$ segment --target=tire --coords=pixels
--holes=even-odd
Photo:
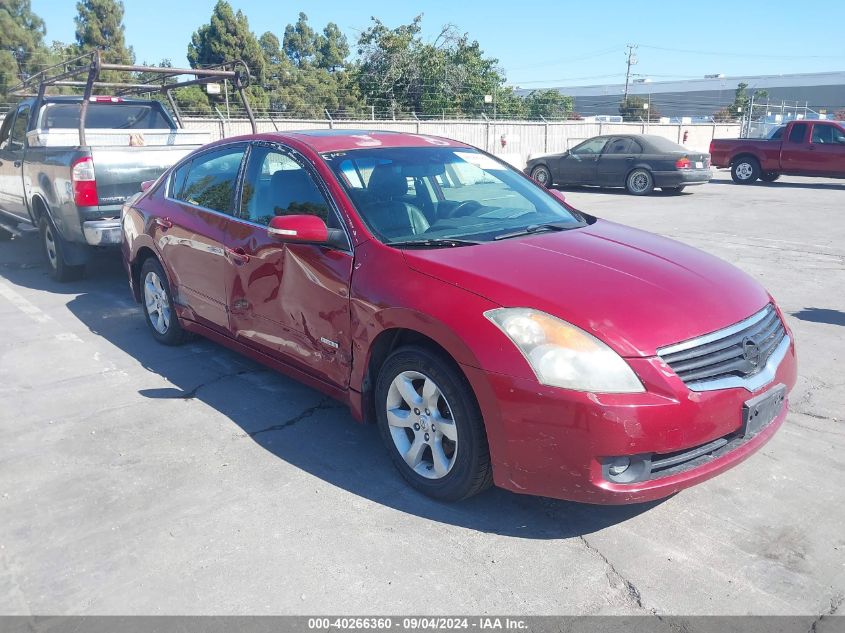
[[[664,193],[673,194],[679,194],[683,192],[685,188],[684,184],[679,186],[669,187],[662,187],[661,189]]]
[[[57,231],[51,219],[45,214],[39,219],[39,228],[43,253],[50,276],[58,282],[63,283],[80,279],[85,273],[85,265],[69,265],[65,262],[64,253],[64,241]]]
[[[752,156],[741,156],[734,160],[731,166],[731,176],[734,182],[738,184],[750,184],[756,181],[761,176],[761,170],[758,160]]]
[[[533,179],[545,188],[551,187],[553,183],[550,170],[544,165],[538,165],[531,170],[531,178]]]
[[[139,278],[139,282],[141,286],[142,306],[146,322],[154,338],[160,343],[171,346],[178,346],[185,342],[188,337],[187,332],[181,327],[175,311],[168,279],[159,261],[154,257],[148,257],[143,263]]]
[[[760,175],[760,180],[767,182],[774,182],[780,178],[780,174],[776,172],[765,172]]]
[[[648,195],[654,190],[654,182],[652,174],[647,169],[638,168],[630,172],[626,179],[626,190],[633,195]]]
[[[469,383],[455,365],[438,353],[422,347],[408,346],[397,349],[389,356],[381,367],[375,388],[377,421],[382,438],[394,464],[402,476],[412,487],[433,498],[445,501],[458,501],[479,493],[492,484],[492,471],[486,434],[481,413]]]

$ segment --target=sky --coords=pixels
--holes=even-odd
[[[655,82],[702,77],[706,74],[722,73],[728,76],[814,72],[845,70],[845,37],[830,21],[830,15],[843,17],[840,1],[814,0],[811,10],[789,9],[787,3],[752,3],[753,11],[736,1],[650,3],[650,11],[642,11],[642,2],[554,2],[528,3],[511,0],[420,0],[416,3],[378,0],[363,3],[346,0],[314,0],[305,3],[286,0],[230,0],[231,5],[247,14],[251,28],[257,36],[269,30],[281,38],[286,24],[295,22],[299,11],[305,11],[313,28],[321,28],[333,20],[348,37],[352,50],[358,35],[375,15],[391,27],[410,22],[416,14],[423,13],[423,36],[432,40],[444,24],[452,23],[478,41],[487,55],[497,58],[509,84],[527,88],[613,84],[625,81],[626,44],[639,44],[632,73]],[[175,66],[187,65],[186,53],[192,32],[209,20],[215,0],[124,0],[127,42],[134,47],[137,61],[157,62],[168,57]],[[32,9],[46,21],[48,41],[74,41],[74,0],[32,0]]]

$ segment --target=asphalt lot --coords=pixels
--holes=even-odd
[[[520,496],[496,489],[454,506],[434,502],[410,490],[393,469],[373,426],[356,425],[346,410],[315,392],[204,340],[173,349],[155,344],[129,294],[117,253],[97,257],[86,280],[61,286],[48,279],[33,237],[0,245],[0,614],[436,614],[479,613],[548,614],[823,614],[835,612],[845,600],[845,371],[845,183],[792,177],[770,185],[736,186],[721,171],[712,183],[677,196],[633,197],[584,189],[567,191],[567,199],[587,212],[673,237],[728,259],[766,285],[784,308],[799,345],[800,377],[786,425],[762,451],[728,473],[665,501],[644,506],[598,507]]]

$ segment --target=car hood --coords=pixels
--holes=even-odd
[[[770,301],[767,292],[752,278],[724,261],[673,240],[600,219],[590,226],[573,230],[520,237],[474,246],[427,250],[405,250],[404,255],[410,268],[484,297],[502,306],[536,308],[565,320],[597,336],[623,356],[653,356],[658,348],[730,326],[758,311]]]

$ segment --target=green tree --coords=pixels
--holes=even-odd
[[[203,25],[193,33],[188,48],[187,56],[191,67],[206,67],[236,60],[240,60],[247,64],[251,74],[258,83],[249,86],[247,93],[253,107],[259,113],[267,107],[268,99],[262,86],[265,76],[265,57],[258,40],[250,30],[248,20],[242,11],[235,12],[226,0],[218,0],[212,12],[209,23]],[[224,95],[214,99],[218,105],[226,99]],[[237,108],[238,100],[230,96],[230,103]]]
[[[120,0],[81,0],[76,4],[78,13],[75,19],[76,29],[75,33],[78,52],[83,53],[97,49],[102,50],[103,60],[109,63],[124,64],[130,64],[134,62],[134,53],[131,47],[127,47],[125,40],[125,30],[123,22],[124,14],[124,3]]]
[[[9,89],[17,85],[21,80],[38,71],[41,67],[49,62],[49,52],[44,43],[44,38],[46,31],[44,21],[32,11],[30,0],[0,0],[0,93],[5,97]]]
[[[534,90],[524,97],[527,117],[531,119],[569,119],[573,112],[574,102],[572,97],[564,95],[557,90],[553,89]]]
[[[212,12],[209,23],[203,25],[193,33],[188,48],[187,56],[191,67],[201,67],[221,64],[228,61],[240,60],[248,65],[251,75],[261,79],[264,72],[264,57],[259,43],[254,34],[250,31],[248,19],[242,11],[234,12],[230,4],[224,0],[218,0]]]
[[[500,90],[505,80],[497,67],[497,60],[486,56],[477,41],[471,40],[451,25],[447,25],[432,42],[424,42],[420,35],[422,16],[417,16],[411,23],[391,29],[374,17],[370,27],[361,33],[358,43],[359,64],[356,72],[360,90],[368,105],[372,105],[382,117],[391,117],[411,113],[427,116],[441,115],[460,116],[480,113],[484,107],[484,96]]]
[[[627,101],[622,101],[619,106],[619,112],[625,121],[656,121],[660,119],[661,114],[654,105],[644,98],[639,96],[629,96]]]
[[[283,38],[283,48],[288,57],[295,66],[302,67],[313,62],[317,53],[317,36],[314,30],[309,26],[308,19],[306,13],[300,12],[296,23],[292,25],[290,24],[286,26]]]
[[[714,113],[714,120],[721,122],[726,122],[739,120],[744,116],[752,116],[754,112],[750,112],[751,104],[751,98],[748,93],[748,83],[740,82],[735,90],[734,99],[732,103]],[[763,99],[767,99],[769,95],[768,91],[764,90],[758,90],[753,93],[754,100],[758,102]]]
[[[346,36],[342,33],[337,24],[331,22],[326,25],[323,31],[322,35],[318,36],[316,41],[317,57],[317,65],[332,72],[336,71],[344,66],[349,55],[350,51]]]

